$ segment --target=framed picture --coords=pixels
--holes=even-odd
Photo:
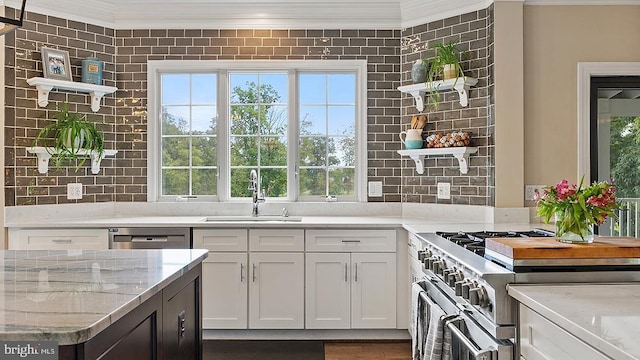
[[[71,71],[70,60],[68,51],[43,47],[41,48],[44,78],[72,81],[72,76]]]

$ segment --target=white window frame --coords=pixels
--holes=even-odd
[[[168,73],[217,73],[218,83],[217,115],[218,139],[218,187],[217,196],[198,196],[197,201],[246,202],[251,199],[231,199],[229,192],[229,146],[228,117],[229,113],[227,97],[229,93],[228,73],[234,71],[286,71],[291,75],[296,75],[297,71],[332,72],[354,71],[356,75],[357,88],[356,95],[356,197],[338,197],[338,201],[349,201],[366,202],[367,174],[367,64],[365,60],[236,60],[228,61],[206,60],[150,60],[147,65],[148,102],[147,113],[147,202],[176,201],[176,196],[161,196],[160,181],[161,176],[160,167],[161,142],[159,133],[161,122],[160,116],[160,75]],[[288,152],[288,198],[272,198],[267,200],[280,201],[299,201],[298,164],[298,146],[290,146]],[[289,124],[297,124],[299,107],[297,100],[297,76],[289,76],[288,103]],[[298,126],[288,126],[288,143],[298,144]],[[313,201],[311,198],[303,201]]]

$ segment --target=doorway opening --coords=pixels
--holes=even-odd
[[[640,102],[640,76],[592,76],[590,83],[590,119],[589,124],[590,172],[590,182],[613,179],[616,185],[617,197],[622,206],[619,212],[617,220],[608,219],[606,223],[600,226],[597,231],[600,235],[640,237]]]

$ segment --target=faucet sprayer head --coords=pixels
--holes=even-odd
[[[259,186],[258,181],[258,176],[256,170],[251,170],[250,175],[248,190],[251,191],[257,191]]]

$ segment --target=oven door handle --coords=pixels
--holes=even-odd
[[[480,349],[470,340],[466,336],[455,324],[463,320],[459,319],[453,319],[446,322],[446,326],[451,332],[452,336],[458,339],[463,345],[466,349],[470,351],[472,355],[474,360],[492,360],[494,350],[489,349],[485,350]]]

